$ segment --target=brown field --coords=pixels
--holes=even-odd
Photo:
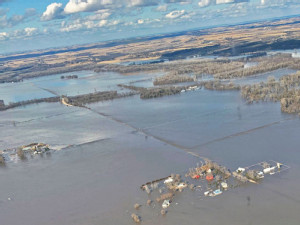
[[[12,55],[24,58],[7,59],[7,56],[0,56],[0,82],[19,81],[27,77],[31,77],[54,74],[60,72],[66,72],[87,69],[93,69],[100,65],[127,62],[141,60],[150,60],[168,57],[172,60],[181,55],[186,56],[195,54],[206,55],[214,55],[214,54],[226,56],[282,48],[294,48],[294,41],[300,41],[300,18],[296,17],[272,22],[264,22],[226,27],[222,27],[190,32],[186,32],[186,34],[172,37],[164,37],[153,40],[134,40],[129,43],[122,42],[111,45],[99,47],[100,44],[77,46],[67,48],[57,49],[65,52],[40,56],[30,56],[31,53],[40,54],[46,52],[46,50]],[[84,47],[89,48],[84,50],[78,50],[77,47]],[[201,51],[206,47],[211,47],[211,50]],[[196,50],[190,53],[183,52],[187,50]],[[237,48],[239,52],[235,52]]]

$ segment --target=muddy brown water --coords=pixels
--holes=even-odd
[[[223,224],[238,225],[261,224],[268,225],[299,224],[300,198],[299,190],[300,170],[300,158],[299,143],[300,125],[299,116],[282,114],[278,103],[262,103],[246,105],[237,91],[222,92],[199,90],[157,99],[141,100],[138,96],[88,105],[92,110],[64,106],[59,103],[31,105],[24,108],[17,108],[0,113],[0,124],[1,130],[0,149],[36,141],[62,146],[72,145],[60,151],[54,152],[50,156],[39,157],[20,163],[10,163],[4,168],[0,168],[1,187],[0,198],[0,212],[1,224],[10,225],[72,225],[96,225],[134,224],[130,217],[132,211],[142,216],[142,224],[154,225],[159,224],[167,225],[198,224],[214,225]],[[228,191],[214,198],[203,197],[203,192],[186,190],[176,196],[165,216],[160,215],[158,204],[154,209],[145,205],[148,198],[154,199],[154,195],[150,197],[139,188],[141,184],[175,173],[184,173],[190,167],[195,166],[199,159],[188,152],[209,158],[233,170],[240,166],[248,166],[261,161],[271,159],[282,162],[292,167],[290,170],[265,178],[261,184],[249,184]],[[142,204],[141,210],[136,211],[132,206],[136,203]]]

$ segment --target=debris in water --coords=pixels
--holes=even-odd
[[[0,155],[0,165],[5,165],[5,159],[3,155],[1,153]]]
[[[134,213],[132,213],[131,216],[134,221],[134,222],[139,223],[141,222],[141,220],[140,216],[139,216]]]
[[[174,194],[170,192],[171,193],[162,194],[160,197],[156,198],[157,203],[158,202],[168,199],[172,198]]]
[[[163,205],[162,203],[162,208],[164,208],[164,209],[169,207],[171,202],[169,201],[171,200],[164,200]]]
[[[190,184],[189,186],[190,190],[194,190],[195,189],[195,185],[194,184]]]
[[[161,211],[161,215],[165,215],[167,211],[163,209]]]
[[[218,189],[213,192],[215,196],[222,194],[222,191],[219,189]]]
[[[141,206],[140,204],[136,203],[134,206],[134,207],[137,211]]]
[[[221,182],[221,187],[225,190],[229,189],[228,188],[228,184],[225,182]]]

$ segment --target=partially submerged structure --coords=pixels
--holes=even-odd
[[[17,162],[20,160],[25,160],[29,157],[28,156],[32,157],[35,155],[43,155],[45,152],[46,154],[49,153],[51,151],[50,147],[48,144],[40,143],[30,143],[32,144],[25,145],[15,148],[7,149],[0,152],[0,163],[5,164],[5,162]]]
[[[287,165],[271,160],[266,162],[262,162],[246,167],[239,167],[233,173],[227,168],[209,160],[202,161],[194,168],[190,168],[186,174],[184,179],[181,178],[180,174],[172,174],[166,177],[149,182],[141,186],[141,189],[147,193],[149,197],[153,195],[157,195],[156,200],[163,216],[166,214],[166,208],[170,207],[177,195],[187,187],[191,190],[196,190],[202,192],[203,196],[214,197],[223,194],[224,192],[250,182],[258,184],[267,175],[272,175],[290,169]],[[148,198],[147,203],[149,207],[152,201]],[[157,204],[152,204],[152,208],[157,207]]]

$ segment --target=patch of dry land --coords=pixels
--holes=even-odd
[[[45,50],[9,55],[4,55],[0,56],[0,82],[5,82],[20,81],[27,78],[81,70],[90,70],[102,68],[110,69],[111,64],[137,61],[142,62],[148,60],[172,60],[185,58],[191,56],[203,56],[207,55],[230,56],[234,56],[242,54],[249,54],[260,55],[269,50],[298,48],[300,41],[300,17],[265,22],[260,22],[251,24],[222,27],[187,32],[166,36],[162,35],[157,37],[147,37],[140,39],[131,39],[123,41],[116,41],[80,46],[75,46],[66,48]]]

